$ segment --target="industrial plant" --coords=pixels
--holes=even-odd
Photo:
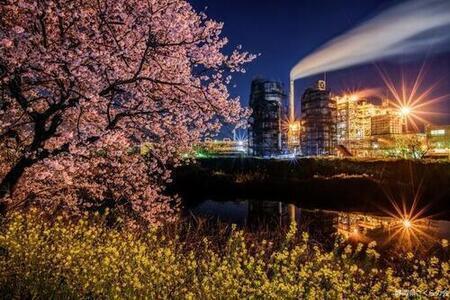
[[[374,101],[357,92],[341,95],[332,94],[325,80],[320,80],[313,86],[306,89],[298,100],[301,110],[299,119],[295,115],[295,100],[292,81],[288,98],[282,83],[261,78],[252,80],[249,104],[252,112],[248,122],[247,138],[222,141],[209,140],[204,144],[210,153],[224,155],[245,155],[278,158],[307,156],[329,156],[375,158],[389,157],[406,158],[450,158],[450,125],[443,126],[424,124],[422,130],[412,129],[408,122],[409,116],[413,114],[411,107],[398,107],[392,100],[385,98]]]
[[[248,144],[249,154],[257,156],[270,156],[280,154],[282,149],[282,104],[285,94],[281,83],[262,79],[254,79],[251,84],[251,91],[249,104],[252,111],[249,121]]]
[[[336,128],[337,112],[336,99],[333,98],[330,91],[326,89],[326,82],[319,79],[315,87],[306,89],[302,97],[301,104],[301,114],[300,149],[302,154],[306,156],[331,155],[335,155],[336,141]]]
[[[250,156],[273,158],[327,156],[373,158],[393,157],[402,158],[450,158],[450,125],[438,125],[424,124],[423,130],[411,129],[407,119],[413,113],[409,107],[398,107],[392,100],[385,98],[375,102],[358,92],[341,95],[333,94],[324,80],[317,81],[315,85],[306,89],[298,101],[301,109],[300,118],[295,117],[295,102],[292,83],[288,99],[282,83],[261,78],[252,80],[249,104],[252,112],[249,118],[246,138],[226,138],[222,141],[207,139],[200,148],[199,155]]]
[[[252,112],[249,118],[246,138],[236,138],[234,130],[233,139],[215,140],[204,141],[201,154],[208,153],[212,155],[235,156],[252,156],[270,158],[281,158],[326,156],[372,158],[450,158],[450,125],[431,125],[421,119],[421,129],[413,121],[416,112],[414,107],[386,97],[376,97],[368,99],[366,93],[362,92],[347,93],[342,95],[335,94],[328,88],[325,80],[318,80],[315,85],[307,88],[297,100],[294,94],[294,80],[290,82],[289,98],[281,82],[256,77],[251,84],[249,103]],[[295,105],[298,101],[300,109],[300,118],[296,117]]]
[[[253,113],[250,123],[249,136],[249,154],[259,156],[275,156],[281,153],[289,153],[297,156],[343,156],[366,157],[411,157],[415,158],[430,157],[448,157],[450,152],[450,126],[434,126],[426,124],[425,132],[411,131],[408,127],[408,117],[411,108],[398,108],[390,99],[382,99],[381,103],[377,104],[356,93],[345,95],[335,95],[328,89],[325,80],[319,80],[314,86],[306,89],[300,100],[301,113],[299,121],[295,117],[294,100],[292,84],[290,93],[288,115],[281,117],[289,122],[287,126],[280,126],[279,118],[284,112],[280,103],[283,99],[284,93],[281,89],[282,85],[264,80],[264,84],[277,87],[276,106],[270,97],[272,91],[266,89],[268,100],[263,97],[259,96],[259,102],[255,102],[255,95],[261,95],[255,91],[255,81],[252,85],[252,92],[250,103]],[[276,111],[271,122],[261,112],[270,111],[274,106]],[[280,136],[285,140],[275,143]],[[272,147],[268,147],[266,143],[271,143]]]

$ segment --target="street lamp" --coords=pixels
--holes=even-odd
[[[404,106],[400,108],[400,114],[405,117],[409,115],[412,111],[411,107],[407,106]]]
[[[402,119],[402,121],[404,128],[404,133],[407,133],[408,129],[408,125],[407,123],[408,117],[411,113],[412,112],[412,108],[408,106],[402,106],[399,112]]]

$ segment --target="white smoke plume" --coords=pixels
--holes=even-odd
[[[450,0],[411,0],[392,7],[384,11],[353,29],[331,40],[303,59],[291,70],[290,77],[292,81],[324,72],[342,69],[348,67],[375,61],[380,59],[403,54],[421,53],[431,49],[436,50],[450,43]]]

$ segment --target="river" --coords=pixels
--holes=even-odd
[[[252,230],[270,230],[275,231],[287,226],[293,221],[296,221],[299,230],[308,232],[319,240],[330,239],[338,234],[343,237],[354,241],[363,242],[375,241],[380,245],[394,247],[429,249],[435,245],[450,239],[450,221],[412,216],[396,213],[394,208],[391,212],[377,214],[360,211],[345,211],[305,208],[288,202],[256,199],[234,199],[228,200],[211,198],[198,201],[185,201],[185,213],[193,216],[207,218],[229,224],[236,224],[241,228]]]

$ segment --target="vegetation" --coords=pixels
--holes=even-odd
[[[209,156],[211,149],[194,149],[201,138],[217,134],[224,123],[240,124],[250,113],[228,91],[232,73],[244,72],[244,65],[257,57],[237,47],[231,50],[221,33],[223,25],[194,10],[187,0],[103,0],[99,1],[49,0],[2,0],[0,9],[0,298],[43,298],[221,298],[262,297],[359,298],[390,297],[403,290],[443,292],[449,285],[449,267],[446,244],[441,250],[443,256],[420,259],[410,254],[389,265],[376,250],[376,245],[351,245],[339,239],[331,249],[310,239],[307,233],[298,234],[293,226],[283,239],[265,239],[234,228],[215,232],[199,232],[188,224],[177,222],[177,196],[167,194],[166,185],[171,182],[173,168],[183,163],[182,154],[197,150],[198,156]],[[256,161],[233,170],[224,168],[201,170],[208,178],[209,171],[218,177],[231,176],[230,183],[244,187],[256,183],[258,188],[268,182],[291,184],[291,178],[302,180],[322,177],[370,174],[363,179],[386,174],[385,170],[346,161],[313,161],[295,168],[297,161],[279,163]],[[444,171],[434,182],[448,184],[448,164],[436,167]],[[187,184],[198,189],[202,187],[186,180]],[[401,178],[394,168],[390,176]]]
[[[426,143],[425,137],[421,138],[414,134],[415,135],[402,135],[395,137],[394,142],[395,146],[392,150],[388,151],[388,156],[396,158],[413,159],[423,159],[427,153],[429,149]]]
[[[35,202],[48,211],[66,210],[76,214],[93,209],[114,208],[135,223],[157,223],[172,216],[172,199],[165,194],[165,184],[170,181],[172,167],[180,163],[180,153],[188,152],[202,137],[217,133],[223,123],[238,123],[249,114],[240,104],[239,99],[229,95],[228,88],[232,73],[244,72],[244,64],[256,58],[239,47],[225,51],[228,41],[221,33],[223,25],[198,12],[186,0],[103,0],[99,1],[59,0],[4,0],[0,6],[0,213]],[[145,156],[130,150],[143,144],[148,147]]]
[[[298,233],[294,225],[280,240],[265,240],[234,228],[209,235],[199,234],[193,226],[170,225],[139,232],[119,227],[121,222],[112,224],[108,216],[86,215],[76,221],[62,214],[53,221],[46,220],[35,209],[26,213],[13,213],[4,224],[0,236],[0,288],[5,298],[184,298],[188,299],[243,298],[305,298],[318,299],[351,298],[358,299],[389,298],[413,291],[422,296],[447,295],[450,277],[447,243],[443,243],[441,259],[431,256],[425,259],[418,258],[411,253],[397,256],[391,265],[379,254],[375,243],[352,245],[338,239],[330,250],[319,245],[305,233]]]
[[[258,172],[267,175],[270,181],[278,178],[283,181],[288,180],[307,180],[317,176],[331,177],[338,174],[357,175],[368,175],[376,179],[381,180],[409,182],[409,178],[410,172],[419,177],[435,177],[436,173],[443,177],[443,181],[450,179],[450,162],[447,160],[423,160],[388,158],[383,159],[341,158],[301,158],[280,160],[270,159],[262,159],[254,157],[237,158],[229,157],[216,157],[210,158],[199,159],[197,164],[178,168],[182,171],[203,171],[210,172],[221,171],[231,176],[245,172],[250,173]]]

